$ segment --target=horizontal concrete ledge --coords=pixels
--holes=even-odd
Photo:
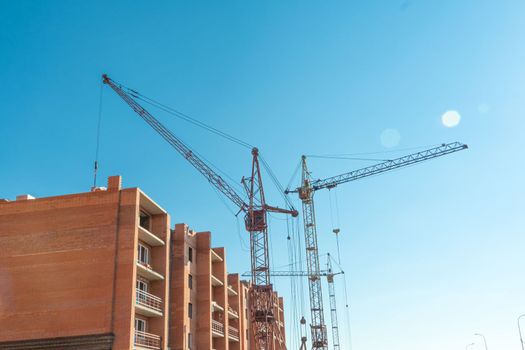
[[[162,312],[160,312],[152,308],[139,304],[136,303],[135,306],[135,312],[141,315],[148,317],[161,317],[163,316]]]
[[[231,296],[237,296],[238,294],[233,288],[231,285],[228,285],[227,290],[228,288],[228,295]]]
[[[104,334],[86,335],[69,337],[51,338],[25,340],[21,340],[5,342],[0,342],[0,349],[5,350],[26,350],[49,349],[63,350],[67,349],[86,350],[111,350],[114,338],[113,333],[108,333]]]
[[[211,250],[211,258],[212,262],[222,262],[223,260],[223,258],[212,249]]]
[[[138,262],[136,263],[137,267],[137,274],[151,281],[158,280],[164,280],[164,276],[158,273],[153,270],[148,268],[142,264]]]
[[[211,281],[213,286],[223,286],[224,284],[221,280],[212,274],[211,275]]]
[[[157,246],[163,246],[165,245],[164,241],[146,229],[139,225],[138,228],[138,235],[140,240],[154,247]]]

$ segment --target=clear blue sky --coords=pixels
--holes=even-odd
[[[525,121],[525,1],[454,0],[365,1],[185,1],[0,1],[0,121],[0,197],[11,198],[26,192],[39,197],[90,190],[92,178],[101,73],[106,72],[116,80],[259,147],[281,181],[287,183],[301,155],[389,151],[458,140],[470,144],[470,150],[403,170],[337,188],[344,267],[349,288],[353,350],[464,349],[466,344],[476,340],[475,350],[483,348],[473,332],[485,333],[490,349],[520,349],[515,318],[525,312],[524,211],[523,157]],[[111,90],[103,89],[103,115],[100,150],[101,177],[122,174],[125,186],[140,186],[171,213],[173,222],[186,222],[198,230],[213,230],[214,245],[227,247],[230,271],[248,270],[248,254],[240,241],[236,220],[206,182],[135,115]],[[235,179],[248,174],[250,152],[182,122],[159,114],[163,121],[194,148]],[[330,224],[329,196],[326,191],[316,196],[321,251],[336,253]],[[272,221],[273,267],[288,264],[284,222],[277,215]],[[317,178],[365,166],[366,162],[311,159],[310,166]],[[386,149],[379,138],[385,129],[396,129],[401,137],[398,146]],[[456,128],[442,126],[440,116],[451,108],[463,116]],[[340,315],[345,350],[349,348],[344,315]],[[290,283],[281,279],[276,287],[287,296]],[[283,205],[267,180],[269,197]],[[290,348],[297,345],[291,326],[288,336]],[[287,313],[289,326],[296,322]],[[290,297],[287,312],[293,310]]]

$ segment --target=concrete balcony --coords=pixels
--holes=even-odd
[[[214,320],[212,320],[212,337],[224,337],[224,326],[221,322]]]
[[[223,258],[218,255],[212,248],[211,250],[211,258],[212,262],[222,262],[223,260]]]
[[[215,301],[212,301],[211,306],[211,311],[213,312],[217,311],[224,312],[224,308]]]
[[[238,329],[231,326],[229,326],[228,329],[228,333],[229,339],[230,341],[239,342],[239,331]]]
[[[159,273],[155,272],[151,267],[150,265],[147,265],[140,261],[136,261],[137,269],[137,274],[142,277],[150,281],[160,280],[164,280],[164,276]]]
[[[145,228],[139,225],[138,228],[138,239],[142,241],[153,247],[158,246],[164,246],[165,244],[163,240],[162,240],[152,233]]]
[[[135,330],[134,339],[134,349],[140,350],[145,349],[161,349],[161,337],[157,335]]]
[[[239,317],[238,312],[233,309],[230,307],[228,307],[228,315],[229,319],[239,319]]]
[[[162,317],[163,313],[162,304],[162,299],[156,296],[144,291],[137,289],[136,292],[136,302],[135,309],[138,314],[149,317]]]
[[[164,209],[163,209],[155,202],[148,196],[144,193],[145,192],[140,191],[140,207],[152,215],[163,214],[167,213]]]
[[[221,286],[225,285],[224,284],[220,279],[216,277],[212,274],[211,277],[211,282],[214,287]]]
[[[233,288],[231,285],[228,285],[227,289],[228,291],[228,295],[231,296],[237,296],[238,294]]]

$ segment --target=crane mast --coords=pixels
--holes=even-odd
[[[338,323],[337,313],[336,298],[334,280],[334,275],[331,262],[331,257],[328,253],[327,262],[327,272],[328,270],[327,278],[329,295],[329,299],[331,322],[332,331],[333,347],[334,350],[339,350],[340,348],[339,330]]]
[[[301,186],[293,190],[286,190],[285,194],[297,193],[302,202],[303,212],[303,219],[307,261],[310,298],[311,320],[312,349],[328,349],[326,329],[324,318],[322,293],[320,279],[319,257],[317,239],[317,233],[315,217],[314,196],[315,191],[322,189],[330,189],[342,184],[404,167],[467,149],[468,145],[457,142],[445,144],[426,150],[383,162],[367,167],[332,177],[312,181],[306,162],[306,155],[301,158],[302,168]]]
[[[251,174],[249,178],[243,178],[242,182],[248,198],[248,203],[219,175],[176,136],[134,99],[139,97],[136,91],[128,89],[117,83],[104,74],[102,81],[115,91],[137,114],[178,152],[218,190],[238,207],[240,211],[244,212],[245,227],[250,236],[251,276],[252,285],[249,291],[250,301],[251,328],[254,339],[255,350],[274,350],[274,335],[279,329],[276,325],[273,313],[274,298],[273,287],[270,282],[267,213],[272,212],[289,214],[295,217],[299,213],[294,209],[284,209],[268,205],[265,200],[262,178],[259,162],[259,152],[257,148],[251,150],[252,158]]]
[[[335,272],[332,270],[331,257],[328,253],[327,262],[327,269],[319,271],[319,275],[326,277],[329,289],[330,307],[332,331],[333,343],[333,349],[340,349],[339,332],[337,313],[335,287],[334,276],[345,273],[343,271]],[[295,277],[310,276],[310,272],[306,271],[293,270],[287,271],[278,271],[272,270],[271,275],[273,277]],[[301,337],[301,345],[300,350],[306,350],[306,337]],[[252,273],[243,273],[242,276],[250,276]],[[301,319],[301,324],[303,325],[304,318]]]
[[[304,232],[307,264],[311,319],[310,330],[311,328],[312,349],[328,349],[327,333],[324,319],[323,304],[318,247],[315,217],[315,210],[313,198],[314,191],[311,185],[311,175],[307,168],[306,157],[302,156],[302,186],[299,192],[299,196],[302,202]]]

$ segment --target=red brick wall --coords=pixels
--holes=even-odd
[[[137,189],[109,192],[104,191],[5,203],[0,203],[0,323],[2,327],[0,342],[5,341],[104,333],[112,331],[112,305],[114,288],[116,292],[116,317],[113,327],[127,332],[123,341],[114,340],[124,346],[114,348],[129,348],[132,305],[132,278],[134,261],[131,257],[129,262],[124,262],[129,256],[133,257],[133,235],[137,198]],[[117,268],[116,289],[114,285],[117,221],[119,207],[119,195],[121,193],[119,259],[122,265]]]
[[[211,232],[198,232],[196,236],[197,238],[197,281],[198,285],[197,296],[198,309],[197,314],[197,335],[196,344],[197,350],[206,349],[212,349],[211,321],[210,314],[212,298],[211,275],[212,268],[210,251],[211,245]]]
[[[111,318],[113,318],[111,330],[115,333],[114,349],[131,349],[133,342],[135,292],[136,270],[138,232],[137,232],[139,209],[139,191],[135,188],[120,190],[120,209],[118,215],[118,242],[113,241],[113,257],[116,268],[114,276],[114,306]]]
[[[97,192],[81,195],[0,204],[0,305],[0,324],[4,325],[0,337],[1,341],[35,338],[54,337],[106,332],[110,330],[111,314],[112,286],[118,193]]]
[[[196,324],[197,304],[196,298],[190,298],[190,293],[195,293],[198,284],[196,273],[197,248],[196,239],[188,234],[188,227],[184,224],[177,224],[172,235],[171,252],[170,299],[169,339],[171,348],[177,350],[187,349],[187,333],[191,331],[193,335],[193,343],[196,344],[197,340],[196,328],[192,323]],[[193,307],[194,317],[191,321],[188,317],[188,302],[192,301]],[[188,263],[188,246],[193,246],[193,263]],[[188,273],[192,273],[193,279],[193,289],[190,291],[188,287]],[[194,344],[193,349],[197,348]]]

